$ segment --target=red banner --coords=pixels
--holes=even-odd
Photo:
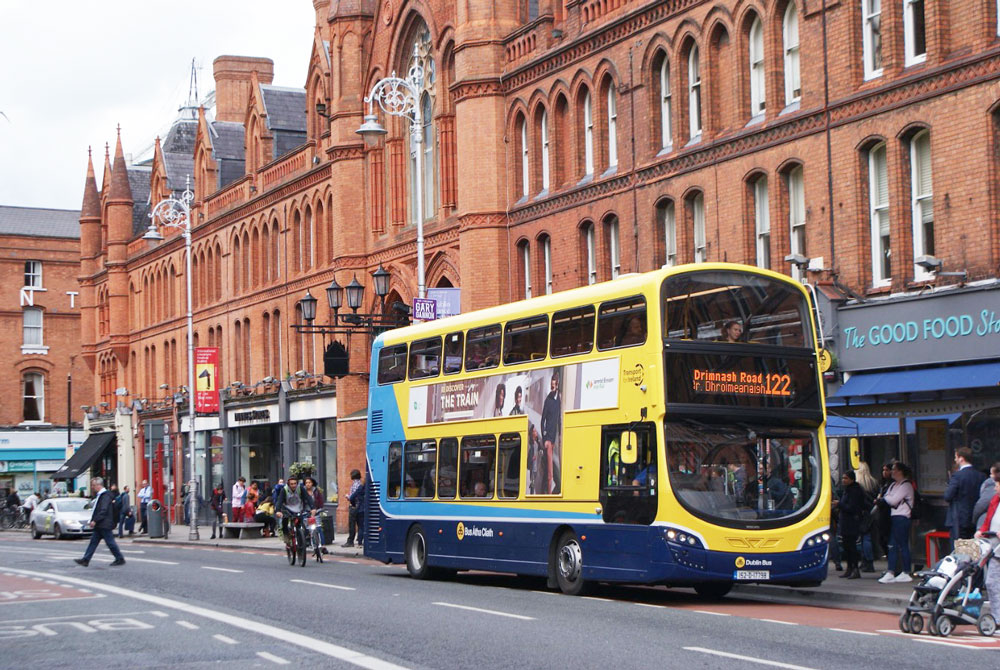
[[[219,409],[218,382],[217,377],[218,372],[219,348],[215,347],[196,347],[195,351],[195,411],[201,413],[217,413]]]

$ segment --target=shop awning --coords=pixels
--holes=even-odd
[[[831,413],[827,416],[826,437],[857,437],[890,436],[898,435],[899,429],[899,417],[853,417],[837,416]],[[949,425],[962,415],[956,413],[934,416],[906,417],[906,433],[916,433],[916,421],[945,420]]]
[[[868,397],[964,389],[996,387],[1000,384],[1000,363],[984,363],[947,367],[860,374],[853,375],[831,398],[848,399],[858,397]]]
[[[61,479],[72,479],[89,469],[107,447],[115,440],[116,436],[114,432],[95,433],[88,436],[76,453],[52,476],[52,480]]]

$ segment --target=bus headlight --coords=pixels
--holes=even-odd
[[[822,532],[811,536],[805,541],[804,546],[808,548],[820,547],[829,543],[831,537],[828,531],[824,531]]]
[[[666,529],[664,532],[664,538],[669,542],[683,545],[691,547],[703,548],[701,542],[694,536],[688,532],[680,531],[673,529]]]

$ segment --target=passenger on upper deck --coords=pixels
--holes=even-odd
[[[727,342],[742,342],[743,340],[742,335],[744,330],[742,322],[738,320],[727,320],[722,327],[720,341]]]
[[[637,315],[633,315],[624,321],[621,333],[618,338],[617,346],[629,346],[643,343],[646,338],[646,329],[644,320]]]

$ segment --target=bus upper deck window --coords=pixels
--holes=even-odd
[[[409,379],[418,379],[436,376],[440,373],[441,353],[441,337],[435,337],[413,342],[410,347],[409,362]]]
[[[463,356],[463,332],[456,332],[445,335],[444,350],[444,375],[453,374],[461,372]]]
[[[555,357],[584,353],[588,353],[593,349],[594,335],[595,310],[594,306],[588,305],[583,307],[557,312],[552,317],[550,356]]]
[[[501,339],[501,331],[499,323],[468,331],[468,339],[465,357],[465,364],[466,370],[472,370],[496,367],[499,363]]]
[[[599,309],[597,333],[598,349],[602,350],[639,345],[645,343],[647,334],[646,305],[645,298],[640,295],[624,299],[603,303]]]
[[[379,384],[389,384],[399,382],[405,380],[406,374],[407,346],[406,344],[397,345],[384,347],[379,353],[378,372],[378,378],[377,380]]]
[[[504,364],[509,365],[541,359],[545,357],[548,343],[548,320],[546,316],[538,316],[516,321],[508,322],[505,327],[504,342]]]

